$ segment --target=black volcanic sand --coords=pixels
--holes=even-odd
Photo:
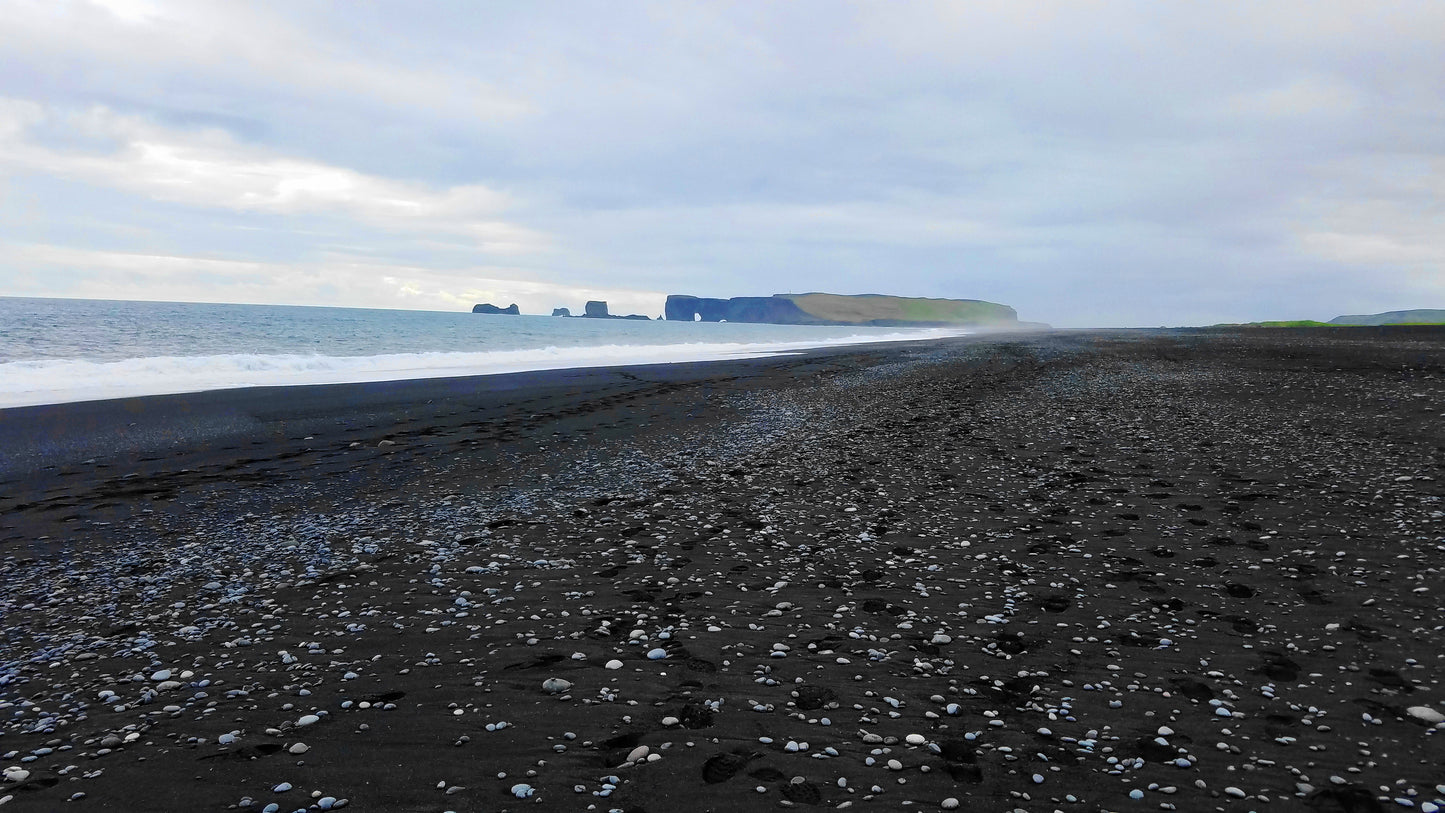
[[[0,412],[0,618],[0,800],[7,810],[299,810],[343,807],[366,811],[733,810],[798,806],[986,810],[1428,811],[1445,796],[1444,647],[1445,329],[1328,330],[1134,331],[1011,335],[736,362],[361,386],[258,390]]]

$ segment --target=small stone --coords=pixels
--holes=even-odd
[[[959,808],[960,802],[957,798],[951,797],[947,797],[941,803],[941,807],[947,810],[951,810]]]
[[[542,686],[543,690],[552,694],[558,694],[566,692],[572,688],[573,683],[564,679],[553,677],[543,681]]]
[[[310,750],[310,746],[301,742],[296,742],[287,749],[289,754],[296,755],[302,755],[306,753]]]
[[[670,727],[679,725],[680,719],[674,716],[667,716],[661,719],[661,724],[665,727]]]
[[[620,669],[624,666],[622,660],[613,659],[606,662],[605,668],[609,670],[615,670]]]
[[[517,783],[510,788],[511,792],[516,798],[523,799],[531,797],[535,792],[533,787],[524,783]]]
[[[919,746],[924,745],[927,741],[926,737],[916,733],[914,734],[909,734],[905,739],[906,743],[911,746]]]
[[[665,649],[659,648],[654,648],[647,652],[646,657],[650,660],[660,660],[667,657],[667,653]]]
[[[302,727],[309,726],[318,723],[320,719],[319,715],[310,714],[300,717],[296,722],[296,727]]]
[[[630,763],[635,763],[646,759],[651,749],[645,745],[639,745],[628,754],[626,761]]]
[[[158,682],[169,680],[171,676],[171,670],[164,669],[154,672],[151,676],[151,680]]]

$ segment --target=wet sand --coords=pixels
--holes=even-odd
[[[1428,810],[1445,796],[1445,617],[1441,600],[1445,554],[1445,330],[1374,329],[1057,332],[850,349],[762,360],[382,384],[239,391],[0,411],[0,614],[0,797],[7,809],[192,810],[732,810],[796,806],[986,810]]]

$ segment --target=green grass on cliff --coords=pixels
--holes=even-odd
[[[1291,320],[1289,321],[1268,321],[1244,323],[1229,323],[1214,325],[1218,327],[1255,327],[1270,328],[1293,327],[1336,327],[1330,323],[1313,320]]]
[[[820,293],[779,295],[790,299],[804,311],[818,318],[831,321],[860,323],[881,320],[970,324],[1016,321],[1016,313],[1008,306],[976,300],[912,298],[878,295],[843,295]]]

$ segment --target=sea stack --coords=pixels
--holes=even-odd
[[[590,318],[609,318],[609,313],[606,301],[592,300],[585,303],[584,316]]]
[[[477,314],[508,315],[520,315],[519,306],[514,303],[506,308],[500,308],[489,303],[481,303],[473,306],[472,313]]]

